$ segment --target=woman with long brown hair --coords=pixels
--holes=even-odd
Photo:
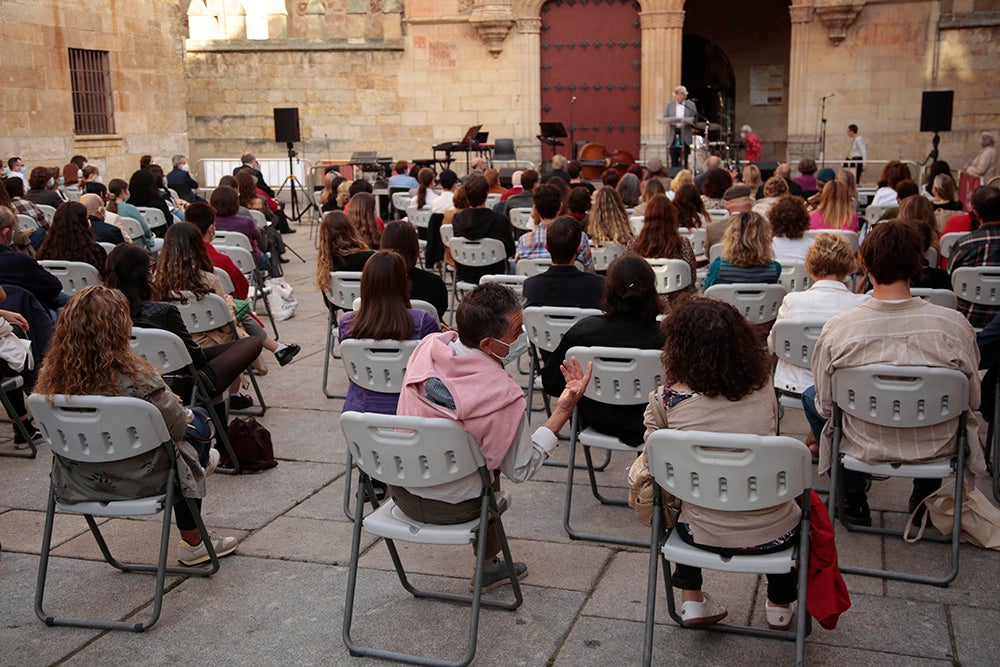
[[[817,208],[810,213],[810,229],[845,229],[856,232],[859,230],[859,219],[851,201],[848,185],[840,181],[835,180],[829,182],[824,185]]]
[[[94,266],[100,275],[104,275],[106,255],[104,248],[99,245],[91,228],[86,207],[78,202],[66,202],[57,209],[52,222],[36,254],[37,260],[51,260],[83,262]]]
[[[375,211],[375,197],[367,192],[359,192],[351,198],[347,211],[347,215],[365,243],[372,249],[379,249],[382,230],[385,226],[379,226]]]
[[[639,235],[634,239],[629,248],[631,253],[647,259],[683,259],[689,264],[691,273],[691,286],[689,291],[693,291],[696,280],[696,258],[689,240],[679,234],[677,220],[673,205],[665,195],[655,195],[647,205],[643,227]]]
[[[708,222],[709,218],[702,199],[696,187],[692,184],[685,184],[676,191],[672,203],[676,212],[678,228],[703,228]]]
[[[595,192],[585,231],[589,237],[591,246],[598,247],[610,243],[616,243],[623,246],[627,246],[633,238],[628,215],[620,195],[616,189],[609,186],[602,186]]]
[[[357,311],[345,313],[339,324],[339,339],[418,340],[432,333],[439,333],[440,327],[435,317],[424,311],[410,307],[410,288],[408,274],[405,263],[400,255],[391,250],[382,250],[373,254],[366,264],[361,276],[360,305]],[[351,382],[349,387],[344,405],[343,411],[374,412],[385,414],[395,414],[399,395],[374,392],[363,388]]]
[[[324,292],[330,289],[330,272],[335,271],[362,271],[365,264],[374,252],[365,242],[346,214],[341,211],[331,211],[325,215],[319,227],[318,242],[317,268],[314,283],[317,288]]]
[[[436,199],[438,195],[432,188],[435,178],[435,174],[433,170],[425,167],[420,169],[417,176],[418,184],[417,192],[411,200],[411,206],[418,209],[429,208],[431,203]]]
[[[94,284],[77,293],[62,310],[34,392],[49,397],[56,394],[122,396],[140,398],[154,405],[162,415],[176,448],[175,464],[181,496],[173,509],[181,539],[177,558],[187,566],[210,560],[185,498],[191,498],[199,509],[205,493],[205,466],[209,464],[209,438],[201,427],[208,426],[179,403],[150,364],[132,351],[130,344],[131,321],[128,300],[120,291]],[[68,463],[54,451],[51,474],[57,501],[69,503],[97,500],[126,500],[152,489],[163,490],[170,461],[161,447],[152,452],[119,461],[100,463]],[[238,546],[237,538],[212,536],[212,544],[219,558],[232,553]],[[189,424],[199,432],[190,434]]]

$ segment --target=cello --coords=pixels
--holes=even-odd
[[[618,150],[612,154],[610,166],[618,172],[619,177],[624,176],[630,166],[636,163],[636,159],[630,152],[623,150]]]
[[[583,178],[588,179],[596,180],[600,179],[603,172],[607,167],[607,159],[609,155],[605,146],[597,143],[586,143],[579,152],[578,158],[582,165],[583,169],[581,174]]]

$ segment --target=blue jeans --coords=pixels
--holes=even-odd
[[[826,423],[827,419],[820,415],[815,405],[816,390],[814,386],[810,386],[800,395],[806,418],[816,441],[819,442],[822,431]]]

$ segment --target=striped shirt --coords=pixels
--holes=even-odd
[[[949,271],[953,272],[956,268],[985,266],[1000,267],[1000,223],[991,223],[984,225],[977,230],[958,240],[953,247],[949,261]],[[966,316],[974,327],[983,328],[1000,312],[1000,308],[977,304],[959,299],[958,310]]]
[[[703,290],[715,284],[734,284],[755,283],[776,284],[782,271],[779,263],[773,260],[763,265],[748,267],[741,267],[722,258],[716,258],[710,266],[703,284]]]
[[[968,434],[970,445],[969,468],[974,472],[985,472],[985,453],[978,435],[977,409],[980,403],[979,352],[974,331],[968,321],[957,311],[931,304],[918,297],[902,301],[870,300],[860,306],[831,318],[824,327],[817,343],[812,364],[816,390],[816,408],[822,416],[830,418],[833,406],[832,377],[835,370],[873,364],[910,365],[958,369],[969,378],[969,399]],[[932,426],[908,429],[893,429],[863,422],[845,414],[841,452],[868,463],[933,461],[954,453],[957,419]],[[831,466],[832,419],[824,429],[821,445],[819,473],[825,473]]]

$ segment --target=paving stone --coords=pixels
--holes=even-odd
[[[346,457],[346,445],[339,424],[339,411],[333,411],[332,408],[313,410],[280,408],[269,409],[266,415],[266,426],[271,433],[275,456],[279,460],[285,460],[344,464]]]
[[[51,467],[51,452],[45,447],[41,447],[36,459],[5,458],[0,460],[0,504],[6,507],[45,511],[47,504],[49,485],[49,475]]]
[[[962,607],[951,607],[949,611],[951,616],[951,624],[954,629],[957,651],[956,664],[969,665],[997,665],[997,657],[1000,652],[1000,635],[995,631],[1000,625],[1000,611]]]
[[[339,521],[321,521],[314,519],[280,517],[244,541],[240,547],[240,555],[346,566],[350,558],[353,524]],[[363,532],[361,546],[363,554],[377,539]]]
[[[3,536],[2,544],[5,551],[39,554],[44,530],[45,512],[14,510],[0,514],[0,536]],[[53,534],[51,544],[54,548],[79,535],[89,535],[90,531],[83,516],[57,513],[53,523]],[[98,518],[97,523],[101,525],[107,520]]]

